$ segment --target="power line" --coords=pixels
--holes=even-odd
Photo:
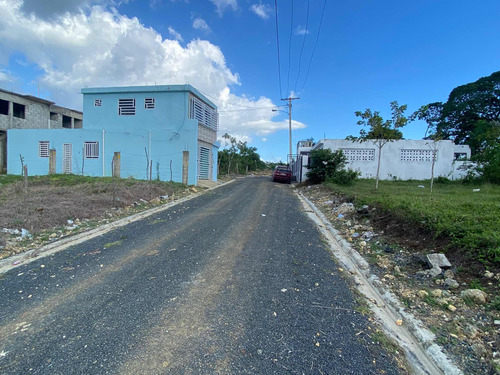
[[[310,0],[308,0],[307,6],[306,21],[305,31],[300,53],[299,57],[299,61],[297,78],[295,83],[294,90],[296,93],[297,84],[300,77],[301,65],[302,56],[305,43],[306,37],[308,33],[309,10],[310,8]]]
[[[325,11],[327,0],[324,0],[324,5],[322,11],[320,22],[318,30],[317,36],[314,47],[312,52],[311,57],[307,71],[306,77],[302,86],[301,91],[302,92],[304,88],[308,78],[314,55],[318,42],[321,31],[321,28]]]
[[[278,17],[277,0],[275,0],[275,9],[276,29],[277,47],[278,67],[279,84],[280,94],[280,98],[283,98],[282,91],[281,75],[280,64],[280,55],[279,40],[278,21]]]
[[[251,110],[253,109],[257,109],[257,108],[233,103],[229,103],[222,100],[218,98],[204,92],[200,90],[197,90],[204,95],[213,99],[221,103],[234,106],[243,108]],[[222,112],[227,112],[232,110],[227,110],[225,111],[218,111],[219,113]],[[274,107],[264,107],[267,108],[273,108],[277,106],[272,106]]]
[[[236,112],[241,112],[255,110],[271,109],[276,108],[282,107],[286,107],[286,105],[283,105],[279,106],[261,107],[248,108],[246,109],[230,110],[222,111],[218,111],[219,113]]]
[[[290,30],[288,56],[288,66],[287,85],[287,96],[289,93],[290,76],[291,68],[291,48],[292,44],[293,26],[294,9],[294,5],[293,0],[291,2],[291,15]]]

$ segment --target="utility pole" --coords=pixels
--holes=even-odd
[[[293,159],[292,158],[292,101],[300,99],[299,97],[289,97],[285,99],[281,99],[281,100],[286,101],[288,101],[288,105],[289,123],[289,147],[290,163]]]

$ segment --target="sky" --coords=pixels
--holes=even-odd
[[[500,0],[424,0],[412,1],[388,0],[109,0],[0,0],[0,88],[20,93],[38,96],[77,110],[82,110],[81,87],[171,84],[191,84],[217,105],[220,116],[219,136],[228,133],[256,148],[262,159],[268,161],[286,160],[289,146],[287,97],[301,98],[292,102],[292,141],[294,152],[297,142],[304,139],[341,138],[359,134],[360,127],[354,112],[369,108],[386,118],[390,118],[390,101],[408,105],[407,115],[421,106],[436,101],[446,101],[451,90],[500,70]],[[402,130],[406,139],[420,139],[425,135],[426,123],[414,122]]]

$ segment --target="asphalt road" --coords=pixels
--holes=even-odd
[[[209,192],[143,220],[131,224],[53,255],[14,269],[0,276],[0,374],[399,374],[395,360],[368,336],[373,330],[368,316],[361,314],[354,297],[313,224],[302,211],[300,203],[288,185],[272,183],[269,178],[248,178]]]

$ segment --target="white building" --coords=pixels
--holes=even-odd
[[[434,177],[442,176],[453,180],[463,178],[467,172],[460,168],[472,154],[468,145],[456,145],[450,140],[435,141],[429,140],[400,140],[386,143],[382,149],[379,178],[387,180],[396,179],[407,180],[411,179],[420,180],[430,179],[431,175],[432,159],[434,152],[436,156],[434,168]],[[320,139],[310,150],[319,149],[342,150],[348,161],[347,167],[360,172],[362,178],[376,178],[379,149],[373,141],[358,142],[338,139]],[[307,167],[301,167],[302,180],[306,180]],[[297,154],[301,152],[298,147]],[[301,177],[297,174],[297,180]]]

